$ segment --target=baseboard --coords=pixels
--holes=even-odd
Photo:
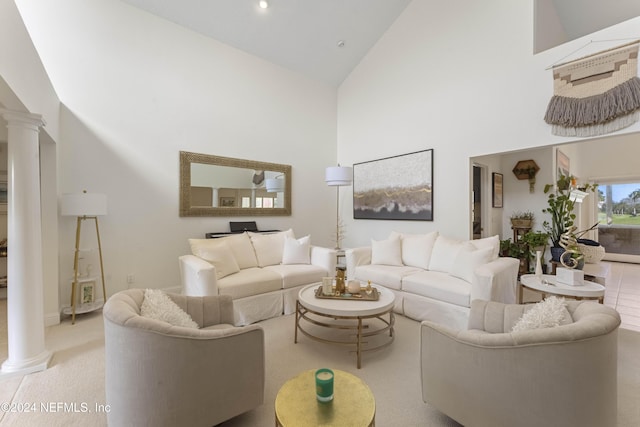
[[[60,324],[61,319],[60,318],[60,313],[49,313],[44,315],[44,323],[45,327],[50,326],[56,325]]]

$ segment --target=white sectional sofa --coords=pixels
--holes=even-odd
[[[440,236],[438,232],[423,234],[405,234],[392,232],[388,239],[379,241],[373,240],[371,246],[346,249],[347,277],[390,289],[396,296],[394,311],[419,321],[428,320],[456,328],[466,328],[472,299],[479,299],[510,303],[516,303],[517,278],[519,262],[516,258],[499,258],[499,237],[495,236],[478,240],[462,241]]]
[[[179,260],[183,294],[191,296],[222,295],[230,295],[234,301],[236,326],[246,325],[273,317],[294,312],[299,289],[306,285],[321,281],[323,276],[335,276],[336,258],[336,250],[311,245],[309,235],[296,240],[291,230],[267,234],[250,232],[214,239],[189,239],[192,254],[180,256]]]

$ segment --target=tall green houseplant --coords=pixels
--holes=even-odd
[[[555,185],[551,184],[544,185],[544,193],[548,195],[548,207],[542,210],[543,213],[547,213],[551,215],[551,222],[547,221],[543,221],[543,227],[550,236],[554,248],[561,248],[560,244],[561,236],[574,225],[576,215],[573,211],[576,203],[571,197],[572,184],[573,176],[566,176],[561,174]],[[593,191],[597,188],[597,184],[588,184],[578,189],[581,191]]]

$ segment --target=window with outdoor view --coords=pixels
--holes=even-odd
[[[598,204],[598,242],[604,246],[607,253],[635,255],[640,255],[640,182],[633,183],[608,183],[599,185],[598,190],[599,199]]]

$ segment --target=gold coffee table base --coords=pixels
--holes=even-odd
[[[334,400],[327,403],[321,403],[316,400],[314,370],[306,371],[287,381],[278,392],[275,402],[276,427],[300,427],[333,426],[337,427],[350,426],[375,426],[375,399],[369,387],[359,378],[349,373],[340,370],[332,369],[334,373]]]

